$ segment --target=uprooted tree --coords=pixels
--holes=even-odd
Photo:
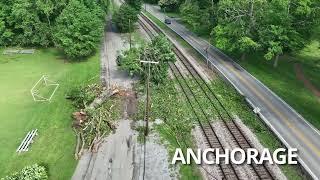
[[[94,84],[86,86],[80,87],[76,87],[69,92],[67,96],[68,99],[72,100],[74,106],[80,109],[79,111],[73,113],[73,127],[74,131],[77,136],[77,142],[75,150],[75,158],[78,159],[82,154],[84,149],[87,149],[91,151],[96,152],[104,137],[109,133],[115,129],[115,121],[118,117],[118,108],[111,103],[108,103],[113,95],[120,94],[119,89],[115,87],[108,89],[102,88],[100,85]]]

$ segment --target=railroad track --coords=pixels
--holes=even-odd
[[[209,100],[211,106],[210,110],[215,114],[217,114],[223,125],[228,131],[231,136],[233,142],[235,142],[237,147],[245,150],[254,146],[247,139],[237,124],[211,88],[200,75],[198,72],[178,48],[174,45],[174,51],[180,62],[191,76],[191,81],[196,84],[203,96]],[[209,147],[214,148],[219,148],[224,153],[225,149],[214,130],[210,121],[210,117],[208,117],[208,113],[205,112],[202,104],[198,101],[196,93],[192,89],[191,85],[180,70],[175,63],[170,63],[169,66],[175,78],[176,78],[180,88],[185,96],[198,122]],[[222,161],[219,165],[219,175],[225,179],[241,179],[240,172],[238,172],[235,164],[226,164]],[[151,38],[159,34],[163,34],[162,30],[143,14],[142,13],[139,19],[139,23]],[[254,179],[275,179],[265,164],[259,165],[254,163],[248,166],[250,170],[254,175]]]

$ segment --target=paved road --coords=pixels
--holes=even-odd
[[[198,37],[185,28],[185,27],[174,20],[172,20],[172,24],[168,25],[168,26],[192,46],[201,54],[239,91],[253,107],[258,107],[260,110],[259,115],[278,136],[287,147],[296,148],[298,149],[299,159],[300,162],[315,180],[320,178],[320,133],[293,109],[259,81],[256,79],[245,70],[216,48],[212,46],[206,41]],[[147,5],[147,11],[155,16],[163,22],[164,20],[164,16],[160,11],[158,6]]]

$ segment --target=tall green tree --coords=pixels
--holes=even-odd
[[[128,71],[130,75],[138,75],[145,79],[147,78],[148,72],[148,65],[140,63],[141,60],[150,61],[155,61],[159,62],[159,64],[151,66],[151,81],[157,84],[164,83],[168,75],[168,67],[169,69],[168,63],[176,61],[172,48],[172,44],[163,36],[156,36],[150,43],[136,47],[132,48],[129,50],[123,52],[118,58],[118,64],[121,69]]]
[[[242,54],[242,59],[245,59],[245,55],[251,52],[256,50],[260,47],[258,35],[257,30],[257,23],[263,16],[263,8],[267,2],[264,0],[245,0],[241,1],[233,0],[220,0],[218,4],[218,13],[217,11],[218,19],[218,24],[211,33],[211,38],[213,42],[217,47],[230,52],[234,52]]]
[[[213,25],[213,21],[212,17],[213,17],[211,6],[208,8],[203,8],[202,10],[197,2],[198,1],[186,0],[180,7],[181,19],[186,23],[192,27],[193,31],[197,32],[196,33],[201,35],[210,33],[210,31]]]
[[[71,0],[67,6],[62,12],[58,18],[57,18],[54,37],[56,46],[61,48],[68,57],[75,58],[81,58],[86,57],[94,53],[98,44],[103,33],[103,23],[101,19],[95,13],[91,13],[89,8],[88,8],[82,3],[76,0]]]
[[[308,41],[312,33],[312,29],[317,24],[320,17],[318,12],[319,8],[319,4],[317,0],[271,0],[265,8],[265,18],[261,19],[259,26],[259,37],[265,54],[264,57],[268,60],[274,59],[274,67],[277,67],[279,58],[283,53],[289,52],[296,51],[304,47],[304,46]]]
[[[42,21],[37,12],[37,7],[34,1],[17,0],[13,3],[11,16],[14,20],[15,42],[16,40],[15,44],[24,46],[31,45],[36,45],[47,46],[50,44],[51,40],[51,34],[47,23],[43,21]],[[30,9],[34,9],[34,11],[30,11]]]
[[[152,61],[156,61],[160,63],[157,65],[153,65],[151,68],[151,81],[152,81],[157,84],[163,83],[168,76],[168,72],[169,64],[170,62],[174,62],[176,61],[172,45],[169,41],[165,36],[159,35],[152,40],[143,51],[144,52],[140,55],[140,59],[143,60]],[[148,74],[147,73],[148,65],[144,64],[143,65],[143,70],[144,68],[143,75],[144,79],[146,79]]]
[[[128,4],[126,3],[125,3],[120,6],[119,10],[115,12],[113,16],[113,20],[118,28],[120,32],[130,32],[134,30],[133,26],[138,20],[138,13],[140,12]]]
[[[106,14],[106,11],[105,11],[107,7],[105,6],[105,2],[101,1],[84,0],[82,0],[84,4],[91,12],[92,13],[96,14],[96,15],[102,19],[104,19]]]
[[[18,45],[23,46],[48,46],[52,45],[52,27],[54,26],[55,20],[67,3],[67,0],[15,0],[13,1],[0,1],[0,20],[3,28],[5,29],[0,29],[0,46],[14,46]]]
[[[195,1],[190,0],[186,0],[180,7],[180,11],[182,16],[182,20],[192,26],[192,27],[195,31],[200,25],[200,17],[201,19],[200,12],[201,14],[200,9],[198,3]]]

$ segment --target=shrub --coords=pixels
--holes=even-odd
[[[70,99],[75,107],[83,109],[89,104],[100,94],[102,90],[101,86],[100,86],[96,84],[90,84],[92,85],[84,86],[78,86],[71,89],[67,94],[67,98]]]
[[[35,165],[28,166],[22,169],[21,171],[13,173],[12,175],[1,178],[1,180],[47,180],[48,178],[48,176],[45,168],[44,167],[37,164],[33,164]]]

